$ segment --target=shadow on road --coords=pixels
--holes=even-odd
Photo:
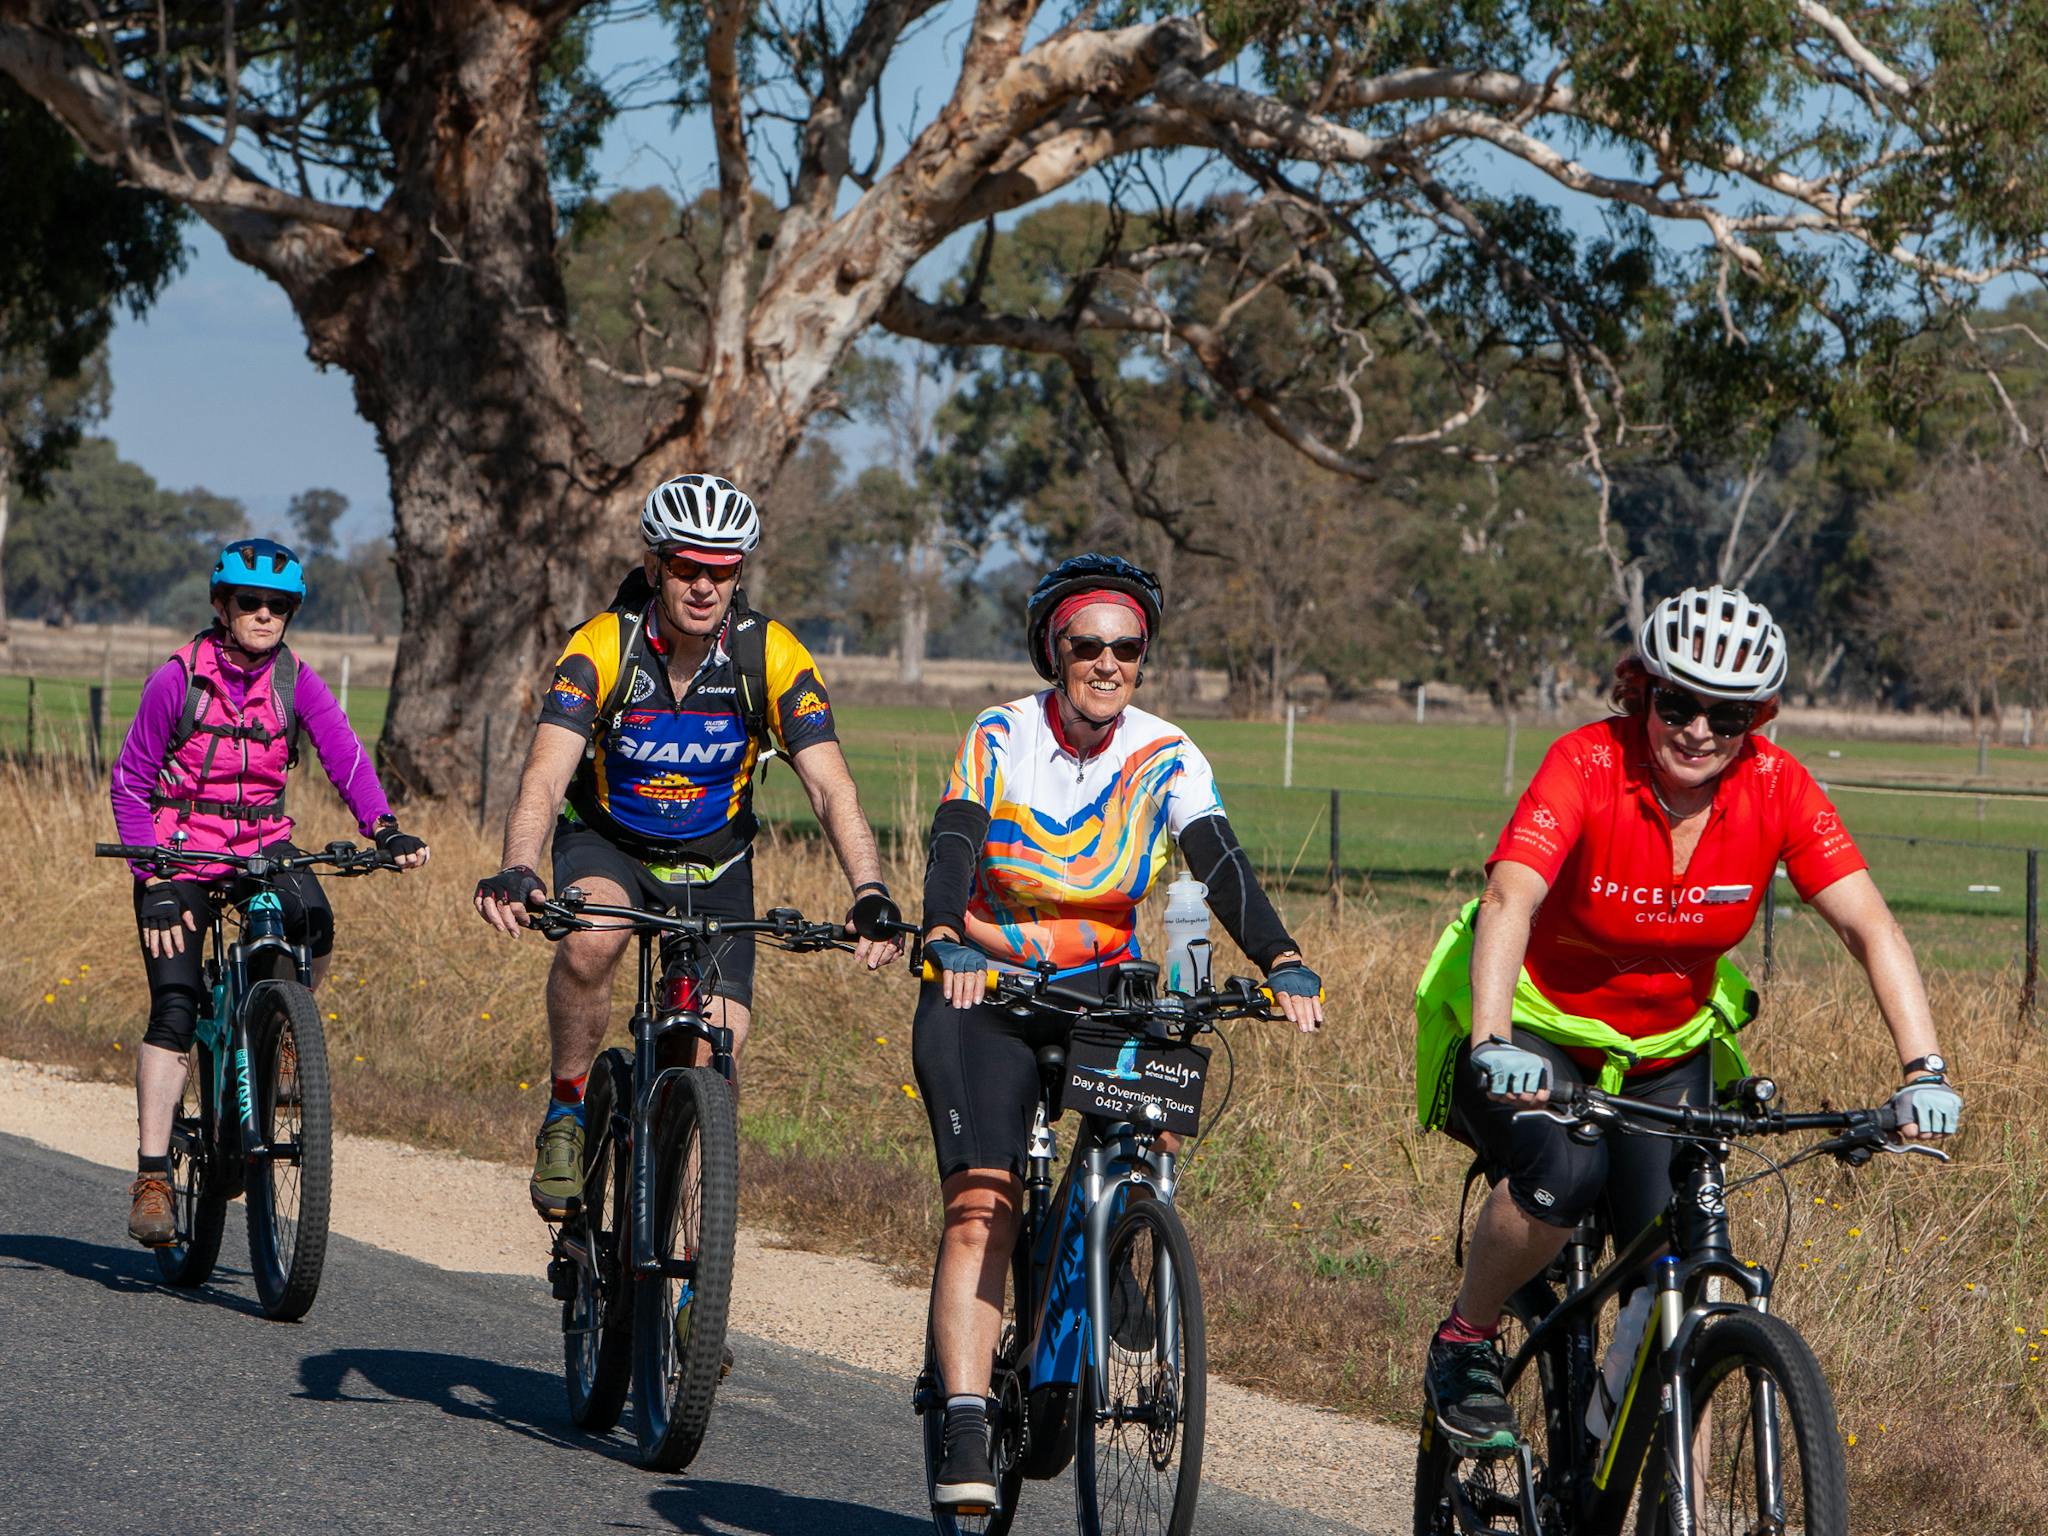
[[[427,1405],[453,1417],[489,1421],[548,1444],[596,1453],[624,1462],[633,1459],[624,1443],[578,1433],[568,1422],[561,1376],[555,1373],[444,1352],[359,1348],[335,1350],[305,1357],[299,1366],[302,1399],[363,1404],[403,1401]],[[358,1376],[371,1392],[348,1390],[349,1378]]]
[[[0,1262],[16,1267],[50,1269],[93,1282],[115,1293],[156,1293],[185,1302],[201,1302],[260,1317],[261,1308],[252,1295],[238,1294],[212,1283],[188,1290],[164,1285],[153,1255],[138,1245],[97,1244],[49,1234],[0,1233]],[[246,1276],[246,1272],[220,1266],[215,1273],[227,1277]]]
[[[674,1531],[717,1536],[740,1532],[752,1536],[810,1536],[828,1532],[835,1536],[925,1536],[932,1528],[929,1521],[833,1499],[808,1497],[743,1483],[687,1480],[666,1486],[650,1495],[650,1509]]]

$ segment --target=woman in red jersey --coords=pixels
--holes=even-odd
[[[1787,668],[1783,634],[1762,606],[1719,586],[1688,590],[1658,605],[1616,673],[1613,716],[1569,733],[1553,744],[1490,855],[1486,891],[1445,934],[1418,989],[1418,1100],[1425,1125],[1444,1125],[1477,1148],[1493,1186],[1472,1238],[1461,1291],[1431,1343],[1424,1381],[1429,1410],[1453,1442],[1470,1450],[1511,1446],[1518,1428],[1503,1391],[1497,1327],[1506,1298],[1547,1266],[1603,1195],[1619,1242],[1658,1215],[1669,1197],[1670,1141],[1642,1136],[1578,1143],[1556,1122],[1514,1114],[1545,1102],[1552,1088],[1583,1083],[1669,1103],[1712,1103],[1716,1084],[1744,1071],[1735,1035],[1755,1012],[1755,996],[1725,956],[1748,933],[1779,863],[1861,966],[1898,1052],[1904,1084],[1895,1096],[1907,1136],[1952,1134],[1962,1106],[1946,1075],[1919,972],[1910,948],[1829,799],[1796,759],[1756,733],[1773,715]]]

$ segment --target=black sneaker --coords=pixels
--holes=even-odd
[[[1156,1330],[1153,1312],[1134,1273],[1131,1255],[1126,1253],[1111,1281],[1109,1301],[1109,1327],[1112,1348],[1130,1364],[1149,1357],[1154,1347]]]
[[[993,1509],[997,1505],[998,1493],[987,1447],[987,1420],[982,1414],[948,1412],[945,1424],[945,1449],[938,1475],[933,1482],[932,1504],[953,1509],[972,1507]]]
[[[1425,1365],[1425,1398],[1432,1416],[1456,1447],[1466,1452],[1501,1452],[1513,1449],[1519,1435],[1515,1411],[1505,1398],[1501,1353],[1492,1341],[1462,1343],[1432,1339]]]

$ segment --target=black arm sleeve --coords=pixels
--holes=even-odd
[[[1247,854],[1242,849],[1226,817],[1221,813],[1201,818],[1184,828],[1178,843],[1191,874],[1208,887],[1207,903],[1240,949],[1264,971],[1269,971],[1275,957],[1298,948],[1259,884]]]
[[[974,886],[991,818],[988,810],[970,800],[950,799],[941,802],[933,815],[924,888],[922,932],[927,935],[936,927],[948,927],[965,937],[965,909]]]

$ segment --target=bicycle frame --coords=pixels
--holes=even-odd
[[[225,902],[215,903],[210,928],[210,952],[202,968],[202,983],[210,1004],[197,1021],[195,1041],[206,1046],[213,1070],[212,1107],[218,1123],[201,1127],[207,1138],[217,1135],[224,1153],[252,1163],[275,1157],[279,1150],[267,1144],[259,1125],[251,1078],[249,1026],[244,1005],[256,985],[276,978],[277,956],[286,959],[300,984],[311,986],[311,959],[307,946],[291,944],[284,934],[282,905],[274,890],[265,887],[237,904],[244,915],[244,937],[230,944],[226,938]]]
[[[1730,1244],[1723,1165],[1725,1143],[1688,1139],[1677,1144],[1672,1163],[1673,1201],[1598,1275],[1589,1274],[1598,1235],[1579,1228],[1562,1258],[1566,1291],[1561,1302],[1544,1276],[1519,1292],[1525,1303],[1540,1304],[1541,1317],[1504,1371],[1509,1389],[1548,1352],[1563,1369],[1564,1423],[1550,1425],[1549,1464],[1553,1494],[1573,1507],[1570,1529],[1592,1533],[1620,1531],[1652,1436],[1661,1423],[1666,1491],[1690,1488],[1694,1414],[1683,1368],[1698,1332],[1711,1318],[1748,1307],[1767,1311],[1772,1282],[1768,1270],[1738,1261]],[[1590,1465],[1580,1452],[1590,1447],[1582,1421],[1594,1369],[1595,1324],[1605,1301],[1648,1272],[1654,1290],[1653,1322],[1644,1335],[1604,1449]],[[1758,1396],[1756,1432],[1759,1507],[1782,1511],[1776,1419],[1767,1382]],[[1542,1530],[1527,1443],[1519,1447],[1524,1530]],[[1692,1536],[1695,1515],[1689,1499],[1680,1494],[1669,1500],[1675,1536]],[[1704,1300],[1709,1279],[1726,1277],[1746,1294],[1743,1302]],[[1635,1412],[1653,1380],[1656,1411]]]

